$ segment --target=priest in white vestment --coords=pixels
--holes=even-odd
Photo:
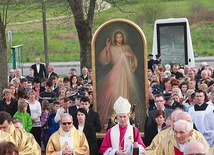
[[[195,98],[196,104],[190,108],[189,107],[188,113],[191,115],[193,123],[195,123],[197,130],[200,132],[204,135],[205,129],[205,125],[204,118],[206,114],[213,111],[214,109],[214,107],[213,107],[205,102],[206,96],[206,92],[205,92],[202,90],[197,90],[195,93]]]
[[[60,126],[59,130],[54,133],[50,138],[47,145],[46,152],[47,155],[88,155],[89,153],[89,148],[87,140],[83,132],[80,131],[76,129],[73,125],[73,119],[71,115],[67,113],[65,113],[61,115]]]
[[[119,97],[116,101],[113,107],[117,115],[118,123],[118,124],[108,130],[101,145],[100,150],[101,151],[98,151],[104,155],[118,155],[122,154],[127,155],[132,155],[135,150],[139,155],[143,155],[145,150],[145,146],[143,142],[139,132],[137,128],[129,124],[129,114],[131,107],[131,106],[128,100],[123,98],[124,97]]]
[[[214,111],[210,111],[210,112],[205,114],[204,121],[204,126],[205,130],[203,134],[208,143],[209,143],[210,147],[214,147]]]

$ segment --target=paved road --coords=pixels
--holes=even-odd
[[[207,62],[208,64],[209,65],[213,67],[214,67],[214,56],[209,56],[211,57],[201,57],[195,58],[195,65],[198,69],[202,61],[203,62]]]
[[[54,71],[60,75],[60,76],[64,76],[68,75],[70,69],[72,68],[76,68],[77,72],[77,73],[79,76],[81,72],[80,71],[80,62],[78,61],[74,61],[70,62],[51,62],[50,65],[53,65],[55,67]],[[199,67],[200,63],[205,61],[206,62],[210,65],[214,67],[214,56],[212,57],[201,57],[195,58],[195,64],[197,68]],[[28,75],[30,66],[34,63],[24,63],[23,71],[23,75]],[[12,65],[9,65],[9,69],[10,67]]]

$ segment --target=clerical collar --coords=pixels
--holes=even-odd
[[[186,144],[178,144],[179,148],[181,152],[185,152],[184,151]]]
[[[196,105],[201,106],[205,103],[200,104],[196,103]]]
[[[194,106],[195,111],[202,111],[206,110],[206,109],[208,105],[209,104],[204,103],[203,104],[199,104],[201,105],[197,104]]]
[[[68,137],[70,134],[71,130],[70,130],[67,132],[63,130],[64,136],[64,137]]]

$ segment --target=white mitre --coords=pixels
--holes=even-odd
[[[114,111],[115,109],[116,114],[123,114],[121,113],[129,114],[130,113],[131,105],[128,100],[123,98],[123,97],[120,96],[116,101],[113,107]]]

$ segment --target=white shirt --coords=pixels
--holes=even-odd
[[[31,118],[35,120],[34,121],[32,125],[34,127],[40,127],[41,126],[40,122],[41,112],[42,114],[41,106],[40,102],[36,101],[32,104],[30,104],[28,100],[26,102],[28,103],[30,108],[31,114]]]
[[[40,64],[36,64],[37,72],[38,74],[40,70]]]
[[[84,126],[78,126],[78,130],[83,132]]]

